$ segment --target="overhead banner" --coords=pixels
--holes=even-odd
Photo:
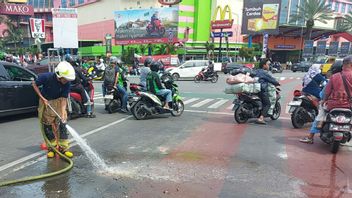
[[[178,7],[166,7],[168,8],[149,9],[129,10],[121,11],[117,11],[114,13],[115,25],[115,42],[120,45],[137,44],[162,43],[168,43],[177,42],[178,30]]]
[[[34,18],[30,18],[30,26],[31,34],[32,38],[45,38],[45,30],[44,19]]]
[[[337,55],[338,51],[338,48],[339,42],[330,42],[329,47],[328,55]]]
[[[255,34],[259,33],[264,32],[271,34],[278,33],[278,28],[280,8],[281,0],[266,0],[265,2],[262,0],[245,0],[244,5],[242,19],[242,34]]]
[[[78,48],[78,30],[77,13],[77,9],[75,8],[53,8],[52,10],[53,22],[53,30],[54,44],[54,48]]]
[[[326,41],[318,41],[317,44],[316,51],[316,55],[321,56],[321,55],[325,55],[326,53]]]
[[[349,54],[350,50],[350,42],[342,42],[341,44],[339,56],[342,57],[347,56]]]
[[[312,40],[305,40],[304,42],[303,57],[312,57],[313,55],[313,47],[314,41]]]

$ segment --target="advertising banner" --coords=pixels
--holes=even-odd
[[[343,57],[348,55],[350,50],[350,42],[342,42],[341,44],[339,56]]]
[[[32,18],[30,18],[30,26],[31,34],[32,38],[45,38],[45,32],[44,19]]]
[[[54,44],[54,48],[78,48],[78,30],[77,13],[77,9],[75,8],[54,8],[52,9],[53,21],[53,30]]]
[[[34,14],[34,10],[32,6],[24,4],[20,4],[4,3],[0,3],[0,14],[5,15],[18,15],[29,16],[33,16]]]
[[[337,55],[338,51],[338,48],[339,42],[330,42],[329,47],[328,55]]]
[[[115,43],[121,45],[136,44],[159,43],[170,43],[178,41],[177,37],[178,33],[178,7],[166,7],[168,8],[148,9],[117,11],[114,13],[115,25]]]
[[[317,44],[316,51],[316,55],[321,56],[321,55],[325,55],[326,53],[326,41],[318,41]]]
[[[223,9],[220,5],[216,8],[212,18],[211,24],[211,28],[214,30],[215,29],[231,29],[233,24],[232,13],[232,11],[229,5],[226,5]],[[220,15],[219,20],[218,18],[218,14]]]
[[[313,55],[313,49],[314,41],[312,40],[305,40],[304,42],[303,57],[312,57]]]
[[[266,32],[263,36],[263,43],[262,56],[260,57],[265,58],[270,58],[268,57],[267,56],[268,48],[268,44],[269,36]]]
[[[242,21],[242,34],[254,34],[264,32],[272,34],[278,32],[278,28],[280,8],[281,0],[266,0],[265,2],[261,0],[245,0],[244,5]]]

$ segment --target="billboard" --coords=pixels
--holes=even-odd
[[[115,28],[115,40],[116,44],[124,45],[133,44],[161,43],[168,43],[177,42],[178,30],[178,7],[166,7],[168,8],[148,9],[117,11],[114,12]]]
[[[33,16],[34,14],[34,10],[32,6],[24,4],[20,4],[6,3],[0,3],[0,14],[5,15],[18,15],[29,16]]]
[[[338,51],[338,48],[339,42],[330,42],[329,47],[328,55],[337,55]]]
[[[326,41],[318,41],[317,44],[316,51],[316,55],[325,55],[326,53]]]
[[[350,42],[342,42],[341,44],[340,51],[339,55],[342,57],[347,56],[349,54],[350,48]]]
[[[304,42],[303,57],[312,57],[313,55],[313,49],[314,41],[312,40],[305,40]]]
[[[53,30],[54,44],[54,48],[78,48],[78,30],[77,13],[77,9],[75,8],[54,8],[52,9],[53,21]]]
[[[254,34],[264,32],[272,34],[274,33],[278,33],[278,28],[280,8],[281,0],[269,0],[265,1],[259,0],[245,0],[244,3],[242,22],[242,34]]]
[[[34,18],[30,18],[30,27],[32,38],[45,38],[45,32],[44,19]]]

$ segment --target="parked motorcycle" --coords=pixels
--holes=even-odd
[[[165,98],[161,96],[157,96],[151,93],[147,92],[140,92],[140,98],[135,102],[131,108],[131,112],[134,117],[138,120],[142,120],[148,117],[156,114],[160,114],[171,113],[172,116],[181,116],[184,110],[184,105],[182,100],[179,94],[178,87],[174,82],[172,77],[169,73],[165,73],[161,78],[165,88],[172,90],[172,96],[173,110],[167,110],[163,108],[165,104]]]
[[[279,62],[275,62],[271,64],[270,67],[270,71],[273,73],[282,73],[283,71],[283,69],[280,63]]]
[[[289,111],[291,115],[291,121],[294,128],[302,128],[306,123],[313,122],[318,114],[319,100],[315,97],[311,95],[307,94],[302,94],[302,92],[298,90],[294,90],[294,96],[293,101],[291,101],[288,105],[290,106]]]
[[[157,34],[159,36],[164,36],[164,35],[166,31],[165,27],[164,26],[159,19],[158,19],[154,21],[155,25],[155,27],[153,27],[153,24],[149,23],[146,28],[146,30],[149,36],[151,36],[153,34]]]
[[[211,81],[212,83],[216,83],[218,80],[218,76],[217,72],[214,71],[213,73],[208,76],[207,77],[205,73],[206,68],[203,68],[194,78],[194,82],[197,83],[199,83],[201,81]]]
[[[259,118],[261,113],[262,108],[262,104],[261,100],[257,94],[253,94],[241,93],[239,94],[235,94],[235,98],[233,102],[234,106],[232,110],[234,111],[234,118],[238,124],[246,123],[250,118]],[[281,97],[280,94],[280,90],[281,89],[277,88],[276,93],[276,103],[274,108],[273,113],[274,114],[269,117],[273,120],[277,120],[280,117],[281,113],[281,106],[279,101]]]
[[[68,102],[68,111],[67,109],[68,115],[68,119],[71,119],[79,117],[85,117],[83,116],[90,117],[95,117],[93,113],[94,111],[94,87],[92,82],[92,78],[88,78],[88,84],[86,88],[87,93],[89,97],[88,105],[84,105],[82,98],[80,94],[75,92],[71,92],[69,93]],[[91,111],[88,115],[88,108],[92,108],[89,110]]]
[[[348,142],[351,140],[351,125],[352,112],[350,109],[336,108],[334,109],[333,109],[327,114],[326,121],[323,125],[320,135],[321,140],[326,143],[331,145],[331,152],[333,153],[337,153],[341,144]]]

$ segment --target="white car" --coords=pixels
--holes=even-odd
[[[208,67],[208,60],[189,60],[191,61],[187,61],[179,66],[175,68],[171,68],[166,70],[166,72],[170,72],[170,73],[174,79],[174,80],[178,80],[180,78],[193,78],[204,68]]]

